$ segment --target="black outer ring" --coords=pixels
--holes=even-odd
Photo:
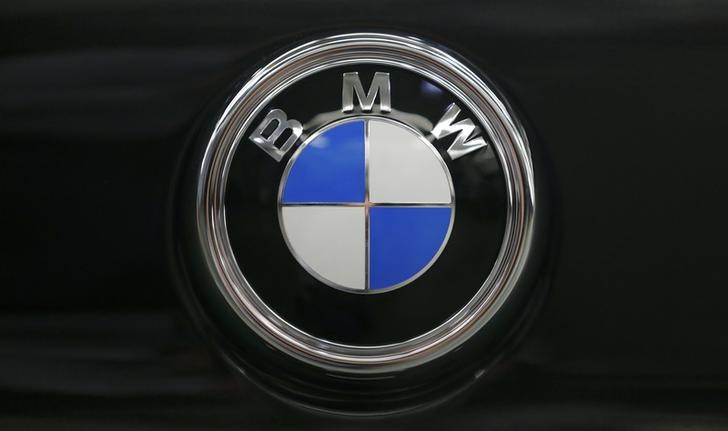
[[[177,179],[170,200],[167,232],[170,258],[170,269],[179,289],[181,299],[196,327],[211,344],[214,350],[233,368],[241,371],[252,381],[274,397],[296,406],[325,413],[367,416],[411,412],[437,404],[473,383],[484,369],[506,353],[525,332],[545,296],[551,264],[549,256],[551,225],[545,162],[546,157],[533,140],[529,140],[534,169],[535,201],[533,246],[519,281],[499,311],[484,328],[473,336],[458,349],[433,361],[400,372],[372,375],[370,379],[356,379],[346,373],[331,373],[299,361],[267,344],[241,321],[220,293],[205,262],[196,230],[195,213],[197,177],[205,146],[215,124],[231,97],[257,68],[253,68],[211,104],[200,117],[178,169]],[[502,101],[507,100],[493,83],[484,79]],[[479,71],[470,63],[459,57],[471,70]],[[271,58],[287,50],[290,46],[275,53]]]
[[[245,139],[238,146],[229,170],[225,206],[227,224],[231,247],[243,274],[261,299],[282,318],[310,335],[333,342],[355,345],[384,345],[402,342],[434,329],[464,307],[481,287],[498,257],[505,230],[507,204],[505,180],[498,158],[490,146],[453,161],[446,152],[455,135],[435,141],[435,146],[450,171],[455,189],[455,220],[448,242],[441,255],[423,275],[402,288],[377,295],[358,295],[334,289],[314,278],[296,261],[284,241],[278,222],[278,186],[287,162],[298,147],[293,147],[281,162],[276,162],[259,148]],[[341,77],[343,72],[358,71],[366,88],[375,71],[390,72],[393,108],[409,113],[416,112],[434,124],[456,98],[443,89],[441,95],[422,95],[423,86],[438,87],[412,72],[384,66],[359,65],[328,69],[294,84],[265,107],[251,124],[258,124],[269,110],[278,108],[305,124],[321,112],[336,112],[341,100]],[[473,114],[463,107],[460,118],[474,118]],[[311,97],[309,88],[316,88],[318,98]],[[407,309],[406,319],[401,313]]]

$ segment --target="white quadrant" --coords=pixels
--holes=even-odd
[[[368,176],[370,201],[376,203],[418,203],[447,204],[451,203],[451,182],[447,168],[431,146],[411,130],[393,123],[380,120],[368,120]]]
[[[351,289],[362,290],[366,289],[366,254],[365,207],[323,206],[282,206],[281,211],[282,222],[289,245],[299,261],[328,282]]]

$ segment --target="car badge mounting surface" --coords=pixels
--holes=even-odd
[[[417,38],[379,33],[356,33],[327,37],[290,49],[253,74],[227,104],[206,144],[201,161],[195,199],[195,225],[203,259],[217,290],[241,323],[278,352],[316,368],[350,374],[399,372],[435,360],[463,344],[493,318],[516,286],[528,257],[533,233],[534,191],[532,164],[526,136],[506,106],[482,77],[463,61],[446,50]]]

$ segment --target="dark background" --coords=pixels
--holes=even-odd
[[[728,295],[724,273],[726,234],[725,118],[728,108],[728,6],[718,1],[564,2],[441,2],[208,1],[30,1],[0,3],[0,251],[0,424],[3,429],[260,429],[353,427],[459,429],[601,429],[728,428]],[[556,225],[550,293],[524,340],[477,384],[441,408],[406,418],[361,423],[310,415],[284,406],[225,370],[191,328],[177,298],[167,262],[165,215],[177,163],[199,113],[241,74],[284,45],[323,32],[371,29],[416,33],[454,49],[481,68],[508,97],[528,125],[532,139],[548,160]]]

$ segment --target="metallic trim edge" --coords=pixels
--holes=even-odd
[[[518,282],[527,261],[533,237],[535,203],[533,168],[525,131],[510,114],[506,106],[480,77],[452,55],[418,38],[379,33],[352,33],[323,38],[299,46],[285,53],[257,71],[228,104],[210,137],[200,165],[196,194],[196,225],[205,260],[217,287],[241,320],[271,346],[304,362],[330,371],[363,374],[401,371],[436,359],[460,346],[479,330],[496,314]],[[472,111],[491,139],[502,166],[506,180],[508,207],[505,233],[501,249],[492,270],[474,297],[447,321],[425,333],[401,343],[372,346],[360,346],[335,343],[315,337],[289,324],[263,302],[242,274],[232,252],[227,234],[224,200],[229,167],[237,146],[258,111],[289,85],[316,72],[337,66],[362,63],[383,64],[412,71],[434,81],[449,91]]]

